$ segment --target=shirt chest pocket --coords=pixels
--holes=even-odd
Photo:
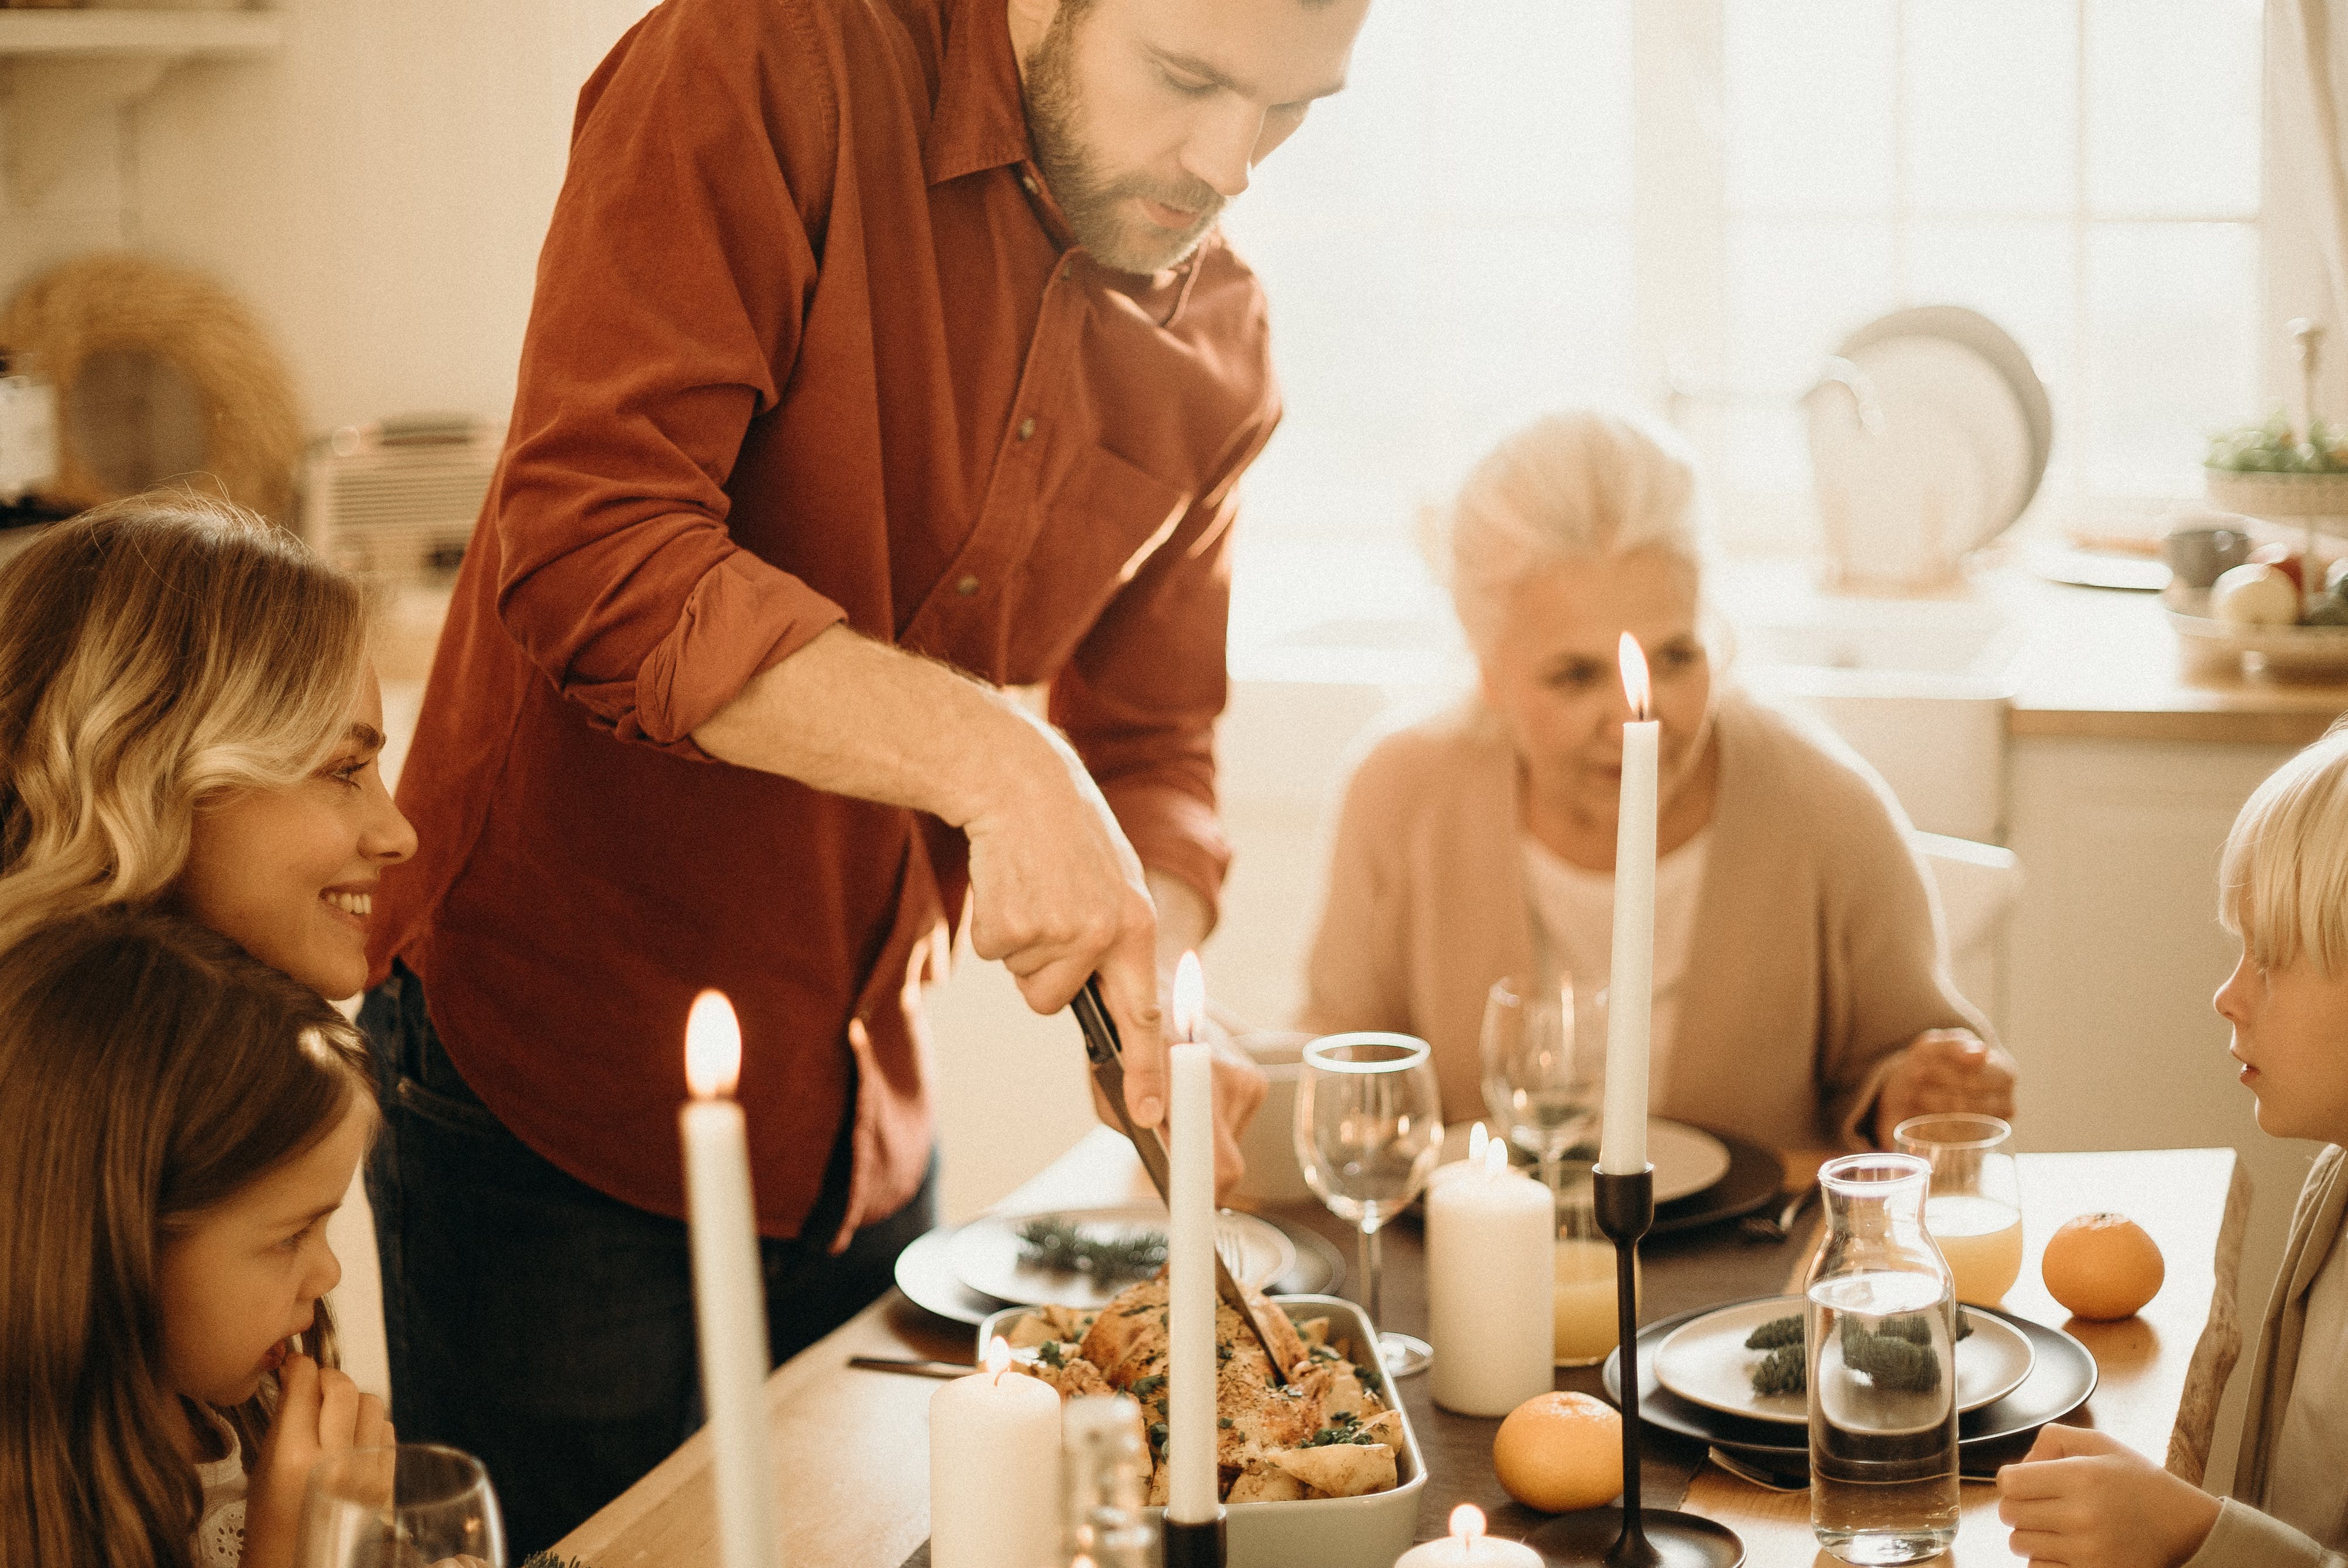
[[[1190,507],[1192,495],[1102,446],[1086,447],[1039,497],[1034,545],[1012,564],[1004,620],[1006,678],[1014,684],[1047,681],[1066,660],[1117,593],[1138,575],[1155,554],[1172,541]]]

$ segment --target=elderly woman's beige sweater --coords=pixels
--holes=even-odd
[[[1651,1087],[1654,1112],[1784,1147],[1857,1144],[1890,1057],[1926,1030],[1988,1028],[1949,982],[1939,912],[1899,805],[1864,764],[1822,733],[1732,691],[1715,703],[1719,775],[1710,842],[1665,1078]],[[1346,786],[1299,1027],[1317,1032],[1382,1029],[1417,1035],[1432,1043],[1447,1121],[1482,1118],[1478,1036],[1491,981],[1530,970],[1535,951],[1521,849],[1520,769],[1510,741],[1489,713],[1471,706],[1384,737],[1362,761]]]

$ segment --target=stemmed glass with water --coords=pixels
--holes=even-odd
[[[1310,1187],[1334,1214],[1358,1226],[1365,1303],[1374,1326],[1381,1321],[1379,1229],[1419,1195],[1439,1157],[1442,1132],[1439,1092],[1426,1042],[1408,1036],[1385,1033],[1350,1033],[1316,1039],[1303,1049],[1296,1092],[1294,1138],[1299,1164]],[[1423,1370],[1432,1359],[1429,1346],[1415,1337],[1380,1330],[1379,1349],[1387,1371],[1401,1376]]]
[[[1587,1050],[1578,1029],[1571,979],[1561,979],[1553,986],[1539,986],[1506,977],[1490,987],[1481,1029],[1482,1091],[1488,1111],[1512,1143],[1538,1160],[1542,1180],[1554,1194],[1562,1191],[1563,1161],[1570,1151],[1594,1132],[1602,1102],[1602,1050]]]

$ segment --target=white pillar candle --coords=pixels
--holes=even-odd
[[[1487,1145],[1482,1164],[1433,1189],[1426,1196],[1425,1227],[1431,1345],[1430,1393],[1438,1406],[1465,1415],[1502,1416],[1553,1387],[1553,1196],[1547,1185],[1508,1168],[1506,1144],[1496,1139]]]
[[[1485,1536],[1486,1519],[1481,1510],[1467,1502],[1454,1509],[1449,1521],[1450,1533],[1445,1538],[1415,1546],[1395,1562],[1395,1568],[1543,1568],[1544,1559],[1534,1549],[1519,1542]]]
[[[1634,1174],[1647,1167],[1645,1144],[1650,1053],[1660,724],[1648,718],[1650,688],[1646,662],[1636,641],[1625,631],[1619,645],[1624,685],[1633,717],[1623,728],[1614,889],[1604,1106],[1599,1169],[1612,1174]]]
[[[731,1096],[740,1073],[741,1040],[735,1014],[724,995],[711,989],[697,996],[688,1014],[685,1066],[692,1097],[680,1112],[697,1331],[724,1568],[771,1568],[781,1561],[770,1500],[773,1473],[768,1459],[764,1388],[770,1363],[744,1114]]]
[[[1183,1523],[1210,1522],[1220,1505],[1217,1460],[1215,1226],[1211,1061],[1209,1046],[1185,1043],[1170,1047],[1170,1147],[1169,1274],[1169,1520]]]
[[[946,1383],[933,1394],[930,1408],[931,1561],[934,1568],[1040,1568],[1058,1562],[1061,1543],[1061,1398],[1049,1385],[1025,1375],[1005,1375],[1012,1360],[1007,1344],[999,1336],[989,1344],[983,1371]]]
[[[1472,1124],[1467,1143],[1467,1152],[1464,1158],[1438,1164],[1429,1176],[1429,1189],[1463,1175],[1479,1170],[1485,1158],[1485,1151],[1491,1140],[1485,1124],[1480,1121]]]

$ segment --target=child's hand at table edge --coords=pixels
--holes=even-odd
[[[2219,1516],[2219,1501],[2103,1432],[2052,1423],[2044,1428],[2024,1460],[1998,1471],[1999,1518],[2013,1529],[2009,1547],[2016,1557],[2073,1568],[2178,1568],[2199,1550]]]
[[[279,1401],[249,1481],[242,1568],[293,1568],[303,1495],[312,1468],[320,1458],[355,1449],[392,1445],[396,1438],[382,1400],[361,1390],[339,1369],[320,1368],[310,1357],[289,1355],[280,1371]]]

